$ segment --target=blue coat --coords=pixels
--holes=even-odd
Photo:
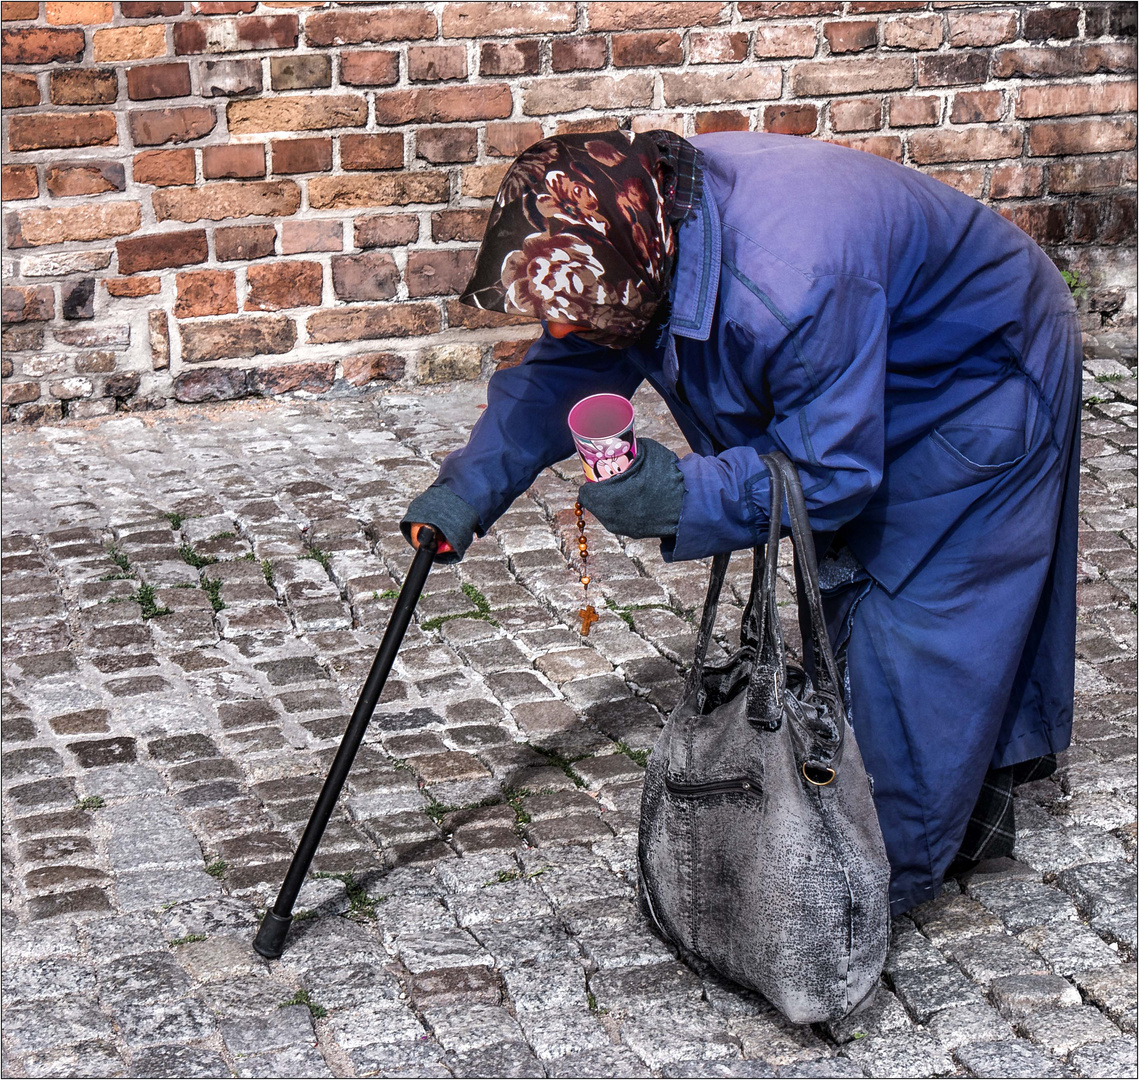
[[[484,531],[546,466],[573,453],[565,417],[578,398],[606,390],[629,396],[646,379],[662,394],[694,452],[679,461],[686,488],[677,535],[661,544],[665,559],[691,559],[760,544],[769,524],[767,475],[757,455],[777,447],[798,465],[813,527],[840,535],[872,579],[849,620],[834,632],[848,644],[851,720],[869,772],[893,870],[891,900],[897,913],[931,896],[956,852],[986,771],[1067,747],[1072,719],[1081,336],[1070,292],[1052,263],[1026,235],[992,210],[917,171],[831,144],[769,134],[729,133],[694,138],[705,157],[704,197],[696,217],[681,226],[670,323],[655,347],[618,351],[542,334],[519,367],[496,374],[468,446],[446,458],[438,481],[471,506]]]

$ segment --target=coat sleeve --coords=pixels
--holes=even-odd
[[[544,468],[571,455],[575,448],[566,422],[574,403],[591,394],[607,392],[631,397],[643,378],[621,351],[589,343],[572,335],[558,341],[544,331],[519,366],[495,373],[488,383],[487,407],[473,429],[467,445],[445,457],[437,482],[467,503],[478,517],[478,535],[482,535],[519,495],[525,491]]]
[[[733,367],[762,372],[774,414],[765,432],[753,444],[731,448],[716,456],[687,455],[679,463],[686,487],[675,544],[661,544],[666,561],[699,558],[719,552],[755,546],[765,540],[770,519],[768,475],[759,455],[771,449],[781,449],[798,467],[812,525],[818,531],[832,531],[857,515],[881,482],[884,456],[884,400],[887,324],[886,298],[879,284],[860,277],[839,275],[816,278],[792,308],[747,282],[760,304],[747,324],[737,325],[739,339],[760,355],[733,358]]]

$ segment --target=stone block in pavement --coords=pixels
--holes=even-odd
[[[1050,885],[1028,881],[1004,881],[970,886],[970,894],[998,916],[1010,932],[1014,934],[1031,926],[1078,920],[1077,911],[1068,896]]]
[[[1044,960],[1014,936],[1002,933],[987,933],[947,943],[945,947],[945,954],[958,965],[969,978],[982,986],[987,986],[996,978],[1009,975],[1028,974],[1045,970]]]
[[[1136,1013],[1139,995],[1136,966],[1133,962],[1129,964],[1118,964],[1096,970],[1080,972],[1074,976],[1074,980],[1088,1001],[1100,1007],[1122,1030],[1133,1035],[1136,1033]]]
[[[838,1078],[861,1078],[867,1075],[860,1066],[848,1058],[836,1057],[804,1061],[780,1068],[775,1075],[781,1078],[819,1078],[819,1080],[838,1080]]]
[[[1015,1020],[1044,1008],[1077,1006],[1081,1004],[1080,992],[1071,983],[1059,976],[1048,974],[1006,976],[993,980],[990,990],[994,1003],[1004,1017]]]
[[[702,987],[696,976],[685,966],[672,962],[652,966],[614,969],[590,976],[589,987],[601,1009],[644,1012],[662,1008],[669,1003],[696,1002],[702,999]]]
[[[959,1006],[943,1010],[933,1015],[928,1024],[928,1030],[942,1046],[951,1051],[962,1045],[981,1042],[1009,1040],[1014,1038],[1013,1028],[987,1003],[980,1004]]]
[[[1091,863],[1067,869],[1058,876],[1057,885],[1071,896],[1081,911],[1089,917],[1122,910],[1134,915],[1137,901],[1137,886],[1135,868],[1125,863]]]
[[[842,1052],[870,1077],[898,1078],[909,1077],[932,1077],[948,1075],[955,1071],[953,1062],[941,1045],[925,1033],[914,1031],[869,1036],[847,1045]]]
[[[287,1076],[291,1077],[322,1078],[334,1076],[325,1059],[315,1046],[296,1046],[268,1052],[243,1056],[236,1060],[236,1076],[243,1077],[274,1078]]]
[[[596,1051],[585,1051],[544,1063],[550,1078],[576,1078],[580,1077],[601,1078],[632,1078],[649,1077],[653,1075],[645,1065],[626,1048],[618,1046],[612,1046]]]
[[[539,1059],[545,1062],[580,1054],[601,1052],[612,1046],[608,1033],[600,1022],[597,1014],[585,1008],[538,1010],[521,1014],[518,1019],[527,1041]]]
[[[200,999],[192,996],[156,1008],[153,1003],[144,1002],[119,1004],[113,1009],[118,1032],[128,1045],[144,1046],[159,1043],[189,1043],[201,1041],[213,1035],[217,1026],[215,1018]]]
[[[955,1057],[973,1076],[982,1077],[1022,1078],[1036,1080],[1070,1075],[1064,1067],[1049,1055],[1025,1042],[1008,1040],[1001,1042],[984,1042],[967,1044],[956,1049]]]
[[[293,1005],[278,1008],[261,1016],[223,1020],[220,1025],[220,1033],[227,1049],[234,1055],[250,1054],[279,1049],[299,1044],[311,1043],[314,1039],[311,1014],[305,1005]]]
[[[911,1030],[913,1025],[899,999],[885,987],[880,984],[870,1004],[854,1015],[830,1022],[826,1025],[829,1036],[840,1044],[872,1035]]]
[[[940,966],[944,961],[944,957],[928,938],[918,931],[909,919],[902,918],[894,920],[891,930],[890,943],[884,967],[885,972],[890,975],[898,971],[911,971]]]
[[[133,1053],[129,1072],[123,1075],[142,1078],[215,1077],[229,1077],[233,1075],[221,1055],[212,1050],[172,1044],[142,1048]],[[86,1072],[85,1075],[116,1075],[102,1072]]]
[[[1057,974],[1069,978],[1077,973],[1118,964],[1119,956],[1098,934],[1082,924],[1063,923],[1029,928],[1018,935],[1019,940],[1042,956],[1050,969]]]
[[[1082,1005],[1068,1008],[1043,1009],[1029,1014],[1017,1021],[1017,1027],[1020,1032],[1053,1054],[1063,1057],[1075,1049],[1088,1043],[1103,1042],[1120,1036],[1120,1030],[1100,1010],[1092,1006]]]
[[[834,1051],[809,1026],[792,1024],[773,1010],[762,1014],[731,1018],[728,1023],[728,1029],[732,1036],[739,1040],[744,1059],[759,1060],[780,1070],[824,1058],[831,1061]]]
[[[1139,1054],[1134,1038],[1118,1037],[1107,1041],[1089,1044],[1075,1050],[1069,1056],[1069,1065],[1077,1076],[1089,1078],[1132,1077],[1136,1072],[1136,1061]]]
[[[894,972],[891,977],[894,991],[910,1013],[918,1023],[924,1024],[935,1014],[945,1009],[960,1006],[976,1005],[982,1002],[980,990],[953,965],[945,961],[940,967]]]
[[[728,1033],[726,1021],[707,1008],[697,1008],[687,1005],[675,1011],[667,1007],[629,1014],[621,1027],[621,1041],[652,1068],[659,1069],[683,1061],[702,1061],[740,1058],[739,1043]]]
[[[575,762],[571,767],[573,772],[583,780],[588,790],[595,790],[608,784],[642,780],[644,776],[644,768],[624,754],[609,754],[585,759]]]
[[[517,1022],[506,1009],[498,1006],[462,1004],[424,1009],[423,1019],[444,1049],[458,1053],[514,1044],[521,1047],[526,1045],[524,1036]]]
[[[131,1075],[152,1077],[163,1075],[156,1072],[135,1073],[129,1072],[123,1060],[110,1042],[101,1040],[90,1040],[26,1054],[22,1059],[26,1076],[81,1076],[122,1077]],[[194,1074],[196,1075],[231,1076],[227,1066],[225,1072]]]

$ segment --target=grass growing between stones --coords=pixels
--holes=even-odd
[[[115,564],[120,568],[120,572],[102,576],[99,581],[107,581],[131,579],[135,576],[127,556],[119,550],[115,544],[111,544],[107,549],[108,555]]]
[[[140,605],[143,621],[171,614],[171,609],[157,606],[154,587],[148,584],[142,584],[132,598]]]
[[[661,603],[643,604],[619,605],[611,598],[606,598],[605,603],[606,608],[612,611],[627,624],[630,629],[635,631],[635,613],[640,611],[655,610],[663,610],[670,611],[689,621],[692,621],[691,614],[678,611],[670,605]]]
[[[585,787],[586,783],[572,771],[572,765],[581,760],[591,755],[578,755],[572,758],[564,756],[557,752],[527,743],[526,745],[546,759],[549,765],[562,770],[568,778],[572,780],[577,787]]]
[[[327,573],[331,573],[331,568],[329,556],[318,547],[314,545],[310,545],[307,551],[300,557],[303,559],[311,559],[317,561]]]
[[[618,750],[643,768],[646,764],[651,753],[650,749],[635,750],[622,741],[618,741],[616,744]]]
[[[225,873],[228,865],[226,861],[219,859],[209,864],[206,868],[206,873],[218,879],[223,879]]]
[[[203,578],[201,587],[206,593],[209,599],[214,612],[218,612],[226,608],[226,606],[220,595],[222,582],[218,579]]]
[[[301,989],[291,998],[280,1003],[278,1008],[283,1008],[296,1005],[302,1005],[307,1006],[311,1014],[314,1019],[321,1019],[327,1016],[327,1009],[312,1000],[307,991]]]
[[[261,560],[260,566],[267,585],[272,588],[274,585],[274,579],[272,565],[268,558]]]
[[[196,569],[200,569],[206,566],[214,564],[218,561],[216,557],[207,555],[205,556],[198,554],[189,543],[184,543],[179,546],[179,554],[185,562]]]
[[[485,621],[496,627],[500,624],[492,616],[490,603],[482,593],[471,583],[465,583],[460,586],[463,593],[477,607],[475,612],[463,612],[439,616],[428,620],[421,624],[421,630],[426,631],[436,630],[447,622],[457,619],[464,618]],[[399,595],[393,591],[392,595]]]
[[[526,788],[517,789],[509,788],[504,792],[505,800],[515,813],[515,827],[518,832],[522,826],[531,822],[531,815],[523,809],[523,800],[532,793]]]
[[[316,879],[325,879],[338,880],[344,884],[350,906],[348,914],[373,921],[376,917],[376,906],[387,900],[387,896],[369,897],[364,886],[355,880],[354,875],[350,872],[341,873],[323,872],[317,872],[312,875]]]
[[[168,944],[173,947],[207,940],[207,935],[199,933],[191,933],[175,939],[170,940]]]
[[[97,795],[92,795],[76,801],[76,808],[82,810],[93,810],[102,808],[105,804],[104,797]]]

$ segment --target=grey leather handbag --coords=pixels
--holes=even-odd
[[[775,596],[779,527],[772,528],[766,552],[756,548],[752,590],[741,633],[741,647],[725,663],[708,663],[706,656],[729,555],[715,557],[692,669],[684,696],[667,721],[649,761],[643,793],[639,843],[641,909],[664,937],[736,982],[761,993],[791,1021],[805,1023],[840,1018],[868,1003],[881,975],[889,939],[888,889],[889,867],[866,772],[844,712],[842,691],[823,618],[813,541],[796,469],[782,453],[763,457],[771,476],[772,517],[778,522],[786,490],[799,584],[809,609],[815,678],[786,660]]]

